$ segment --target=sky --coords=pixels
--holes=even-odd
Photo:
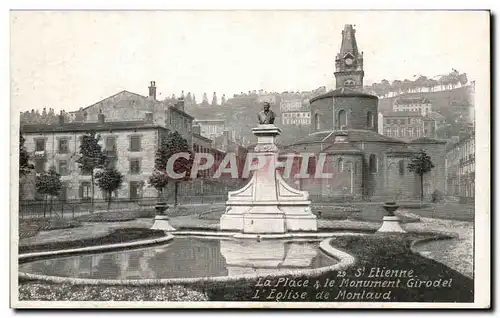
[[[412,79],[417,75],[432,76],[449,73],[454,69],[466,73],[471,80],[483,77],[489,51],[489,24],[487,12],[475,11],[228,11],[69,11],[55,12],[18,11],[11,13],[11,108],[20,111],[47,108],[70,111],[84,107],[124,90],[147,95],[150,81],[156,81],[158,100],[188,90],[195,93],[197,101],[201,101],[203,92],[207,92],[210,102],[214,91],[219,98],[224,94],[229,97],[236,93],[262,89],[269,91],[300,91],[334,86],[334,59],[340,47],[341,31],[346,23],[355,25],[358,48],[364,52],[365,85],[383,80]]]

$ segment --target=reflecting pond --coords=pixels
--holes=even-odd
[[[95,254],[80,255],[33,261],[19,265],[19,271],[28,273],[54,276],[101,279],[150,279],[173,278],[186,278],[210,276],[230,276],[255,273],[262,274],[268,274],[290,269],[308,269],[329,266],[338,262],[318,249],[321,239],[315,240],[244,240],[212,238],[184,237],[177,237],[168,244],[144,248]]]

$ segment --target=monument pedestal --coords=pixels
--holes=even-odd
[[[377,232],[388,233],[407,233],[402,228],[400,223],[401,219],[397,216],[394,215],[394,212],[400,207],[394,202],[388,202],[384,203],[383,208],[387,211],[389,215],[383,217],[383,223],[382,225]]]
[[[220,230],[226,230],[239,231],[245,233],[284,233],[288,231],[317,231],[317,225],[316,216],[312,214],[307,192],[294,189],[283,180],[280,174],[276,170],[276,164],[279,150],[275,144],[275,138],[282,132],[279,128],[271,124],[266,125],[260,125],[252,130],[257,137],[257,144],[252,155],[258,160],[257,167],[249,183],[239,190],[229,192],[226,204],[226,211],[220,219]]]
[[[156,214],[154,223],[151,229],[154,229],[168,231],[174,231],[177,230],[173,227],[172,227],[169,221],[169,217],[163,213],[169,208],[165,202],[158,202],[155,207],[155,209],[157,212]]]
[[[383,223],[381,227],[379,228],[378,232],[389,233],[406,233],[406,231],[402,229],[402,228],[400,224],[401,219],[397,216],[384,216],[383,219]]]
[[[155,220],[153,226],[150,228],[153,229],[168,231],[173,231],[177,230],[173,227],[171,225],[167,216],[163,215],[157,215],[156,217],[155,215]]]

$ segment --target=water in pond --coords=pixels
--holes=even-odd
[[[266,274],[282,271],[284,269],[306,269],[323,267],[333,265],[336,261],[320,251],[318,247],[321,240],[264,240],[260,241],[250,240],[218,239],[187,237],[177,237],[167,245],[97,254],[81,255],[41,260],[20,264],[19,271],[28,273],[55,276],[102,279],[146,279],[179,278],[214,276],[230,276],[255,273]]]

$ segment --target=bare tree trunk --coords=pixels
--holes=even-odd
[[[178,187],[179,183],[177,180],[174,185],[174,206],[176,207],[178,204]]]
[[[421,196],[421,201],[422,203],[424,198],[424,194],[423,190],[424,192],[423,181],[423,174],[421,174],[420,176],[420,180]]]
[[[45,194],[44,197],[44,205],[43,203],[44,209],[44,218],[46,217],[47,203],[47,194]]]
[[[107,209],[109,213],[112,198],[112,194],[110,191],[108,194],[108,205]]]
[[[95,212],[94,211],[94,169],[92,169],[91,172],[91,213]]]

